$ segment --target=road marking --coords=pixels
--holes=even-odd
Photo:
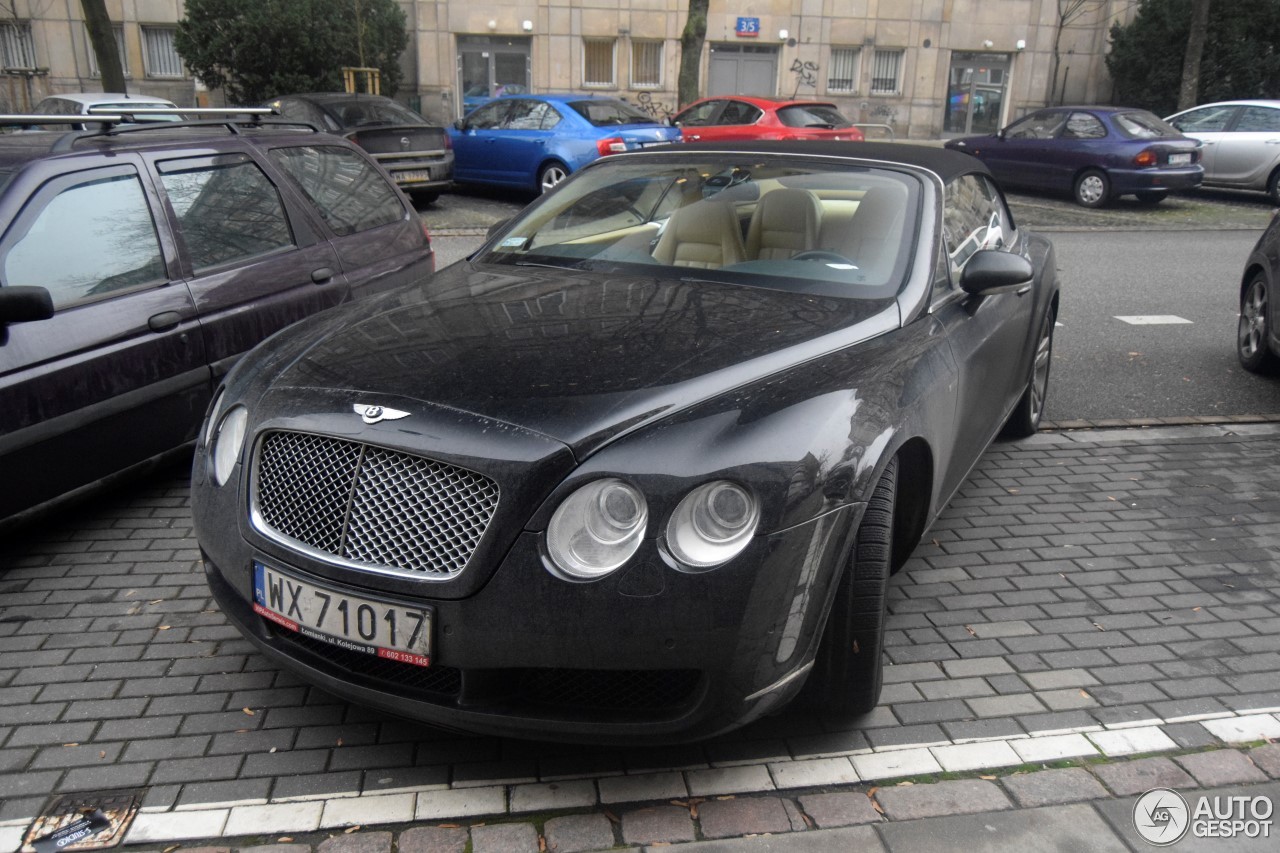
[[[1191,324],[1192,321],[1173,315],[1135,315],[1133,316],[1116,316],[1113,318],[1132,325],[1155,325],[1178,324]]]

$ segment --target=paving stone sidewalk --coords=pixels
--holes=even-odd
[[[616,810],[631,804],[707,798],[701,807],[747,799],[780,804],[792,833],[809,812],[791,792],[848,793],[844,787],[895,779],[1251,743],[1280,736],[1280,492],[1280,426],[1266,423],[1049,433],[992,448],[892,584],[882,707],[849,725],[792,710],[711,742],[639,751],[459,736],[418,726],[346,704],[274,668],[228,627],[208,596],[191,533],[186,488],[179,471],[127,489],[0,545],[0,843],[3,852],[56,794],[137,789],[143,798],[133,842],[246,835],[237,822],[265,814],[292,833],[353,824],[463,821],[479,815],[491,827],[504,815]],[[712,834],[753,819],[763,832],[781,824],[775,805],[711,807]],[[1207,787],[1211,770],[1181,756],[1174,766]],[[999,782],[1001,794],[1023,809],[1008,782]],[[1120,797],[1099,768],[1092,777]],[[693,838],[708,838],[703,814]],[[661,826],[669,811],[644,818]]]

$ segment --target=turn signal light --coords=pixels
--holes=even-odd
[[[1141,152],[1135,156],[1134,161],[1135,165],[1142,168],[1153,167],[1157,165],[1158,161],[1157,153],[1149,149]]]
[[[618,153],[626,151],[626,143],[621,137],[613,137],[598,140],[597,145],[598,151],[601,156],[605,156],[612,153]]]

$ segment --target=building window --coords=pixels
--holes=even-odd
[[[583,85],[595,87],[615,87],[615,39],[584,39],[584,56]]]
[[[112,26],[121,68],[125,77],[131,76],[128,62],[122,25],[118,24]],[[86,29],[86,44],[88,55],[90,76],[95,77],[101,76],[97,56]]]
[[[0,60],[5,68],[22,68],[27,69],[35,67],[34,47],[29,22],[0,22]]]
[[[870,94],[877,95],[892,95],[900,93],[900,84],[901,62],[903,54],[903,50],[886,50],[876,49],[873,58],[873,67]]]
[[[860,53],[859,48],[843,48],[833,47],[831,51],[827,88],[829,92],[851,93],[857,90],[857,70]]]
[[[661,87],[662,83],[663,61],[663,41],[632,41],[632,55],[631,85],[638,88]]]
[[[165,27],[142,26],[142,34],[144,69],[147,77],[180,78],[184,76],[184,66],[175,46],[176,27]]]

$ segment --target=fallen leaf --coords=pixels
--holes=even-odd
[[[251,730],[247,729],[238,729],[234,731],[236,732],[234,733],[247,733]]]
[[[538,839],[538,845],[540,853],[544,853],[547,849],[547,843],[545,837],[540,835]]]
[[[76,747],[80,745],[78,742],[68,742],[61,745],[67,747]]]
[[[724,801],[732,800],[736,799],[736,795],[723,795],[715,797],[717,800]],[[699,800],[696,802],[701,802],[704,800]]]
[[[686,801],[678,800],[670,800],[670,804],[684,808],[688,808],[690,804]]]
[[[875,793],[879,790],[879,786],[872,786],[865,794],[870,798],[874,797]]]
[[[992,781],[997,779],[998,777],[994,775],[980,775],[979,779],[985,780]]]
[[[273,754],[277,752],[277,747],[272,747],[269,749],[269,753]]]
[[[884,810],[882,806],[878,802],[873,799],[871,802],[872,807],[880,814],[884,814]]]
[[[1199,606],[1192,608],[1193,612],[1199,612],[1203,609]]]
[[[101,759],[105,759],[106,757],[106,752],[104,751],[100,751],[99,754],[99,758]]]
[[[975,629],[968,625],[963,626],[969,635],[976,637],[977,635]]]
[[[1106,496],[1109,501],[1117,502],[1116,498],[1112,496]]]
[[[460,824],[450,823],[443,823],[438,825],[438,828],[444,828],[448,829],[461,828]]]
[[[1083,689],[1080,689],[1079,694],[1080,692],[1081,697],[1086,698],[1086,699],[1091,698],[1087,691]]]
[[[907,780],[905,780],[897,783],[896,784],[897,787],[907,787],[914,786],[914,782]]]
[[[806,814],[801,811],[801,817],[804,822],[809,829],[813,829],[817,827],[813,819]]]
[[[294,841],[293,837],[287,836],[283,836],[277,839],[279,843],[288,843]]]
[[[164,599],[154,599],[156,600],[151,600],[147,602],[149,605],[153,605],[161,603],[163,603]]]
[[[852,651],[856,654],[860,653],[860,647],[858,641],[854,640],[853,644]]]
[[[344,745],[344,743],[343,738],[339,737],[337,740],[336,745],[340,747]]]
[[[362,828],[360,825],[354,825],[349,827],[344,830],[344,834],[350,834],[355,832]]]
[[[1019,494],[1020,489],[1012,488],[1008,488],[1007,491],[1011,494]]]
[[[617,824],[621,824],[620,818],[615,814],[608,810],[605,810],[604,813],[605,817],[612,823]]]
[[[158,626],[157,630],[162,631],[166,631],[171,629],[171,626],[167,625],[160,625],[162,626]]]
[[[247,707],[242,708],[243,713],[250,716],[254,716],[256,715],[254,711]]]
[[[171,853],[176,850],[180,849],[181,845],[173,845],[168,847],[164,848],[163,853]]]
[[[693,820],[698,820],[698,810],[697,805],[691,805],[689,809],[690,815]]]

